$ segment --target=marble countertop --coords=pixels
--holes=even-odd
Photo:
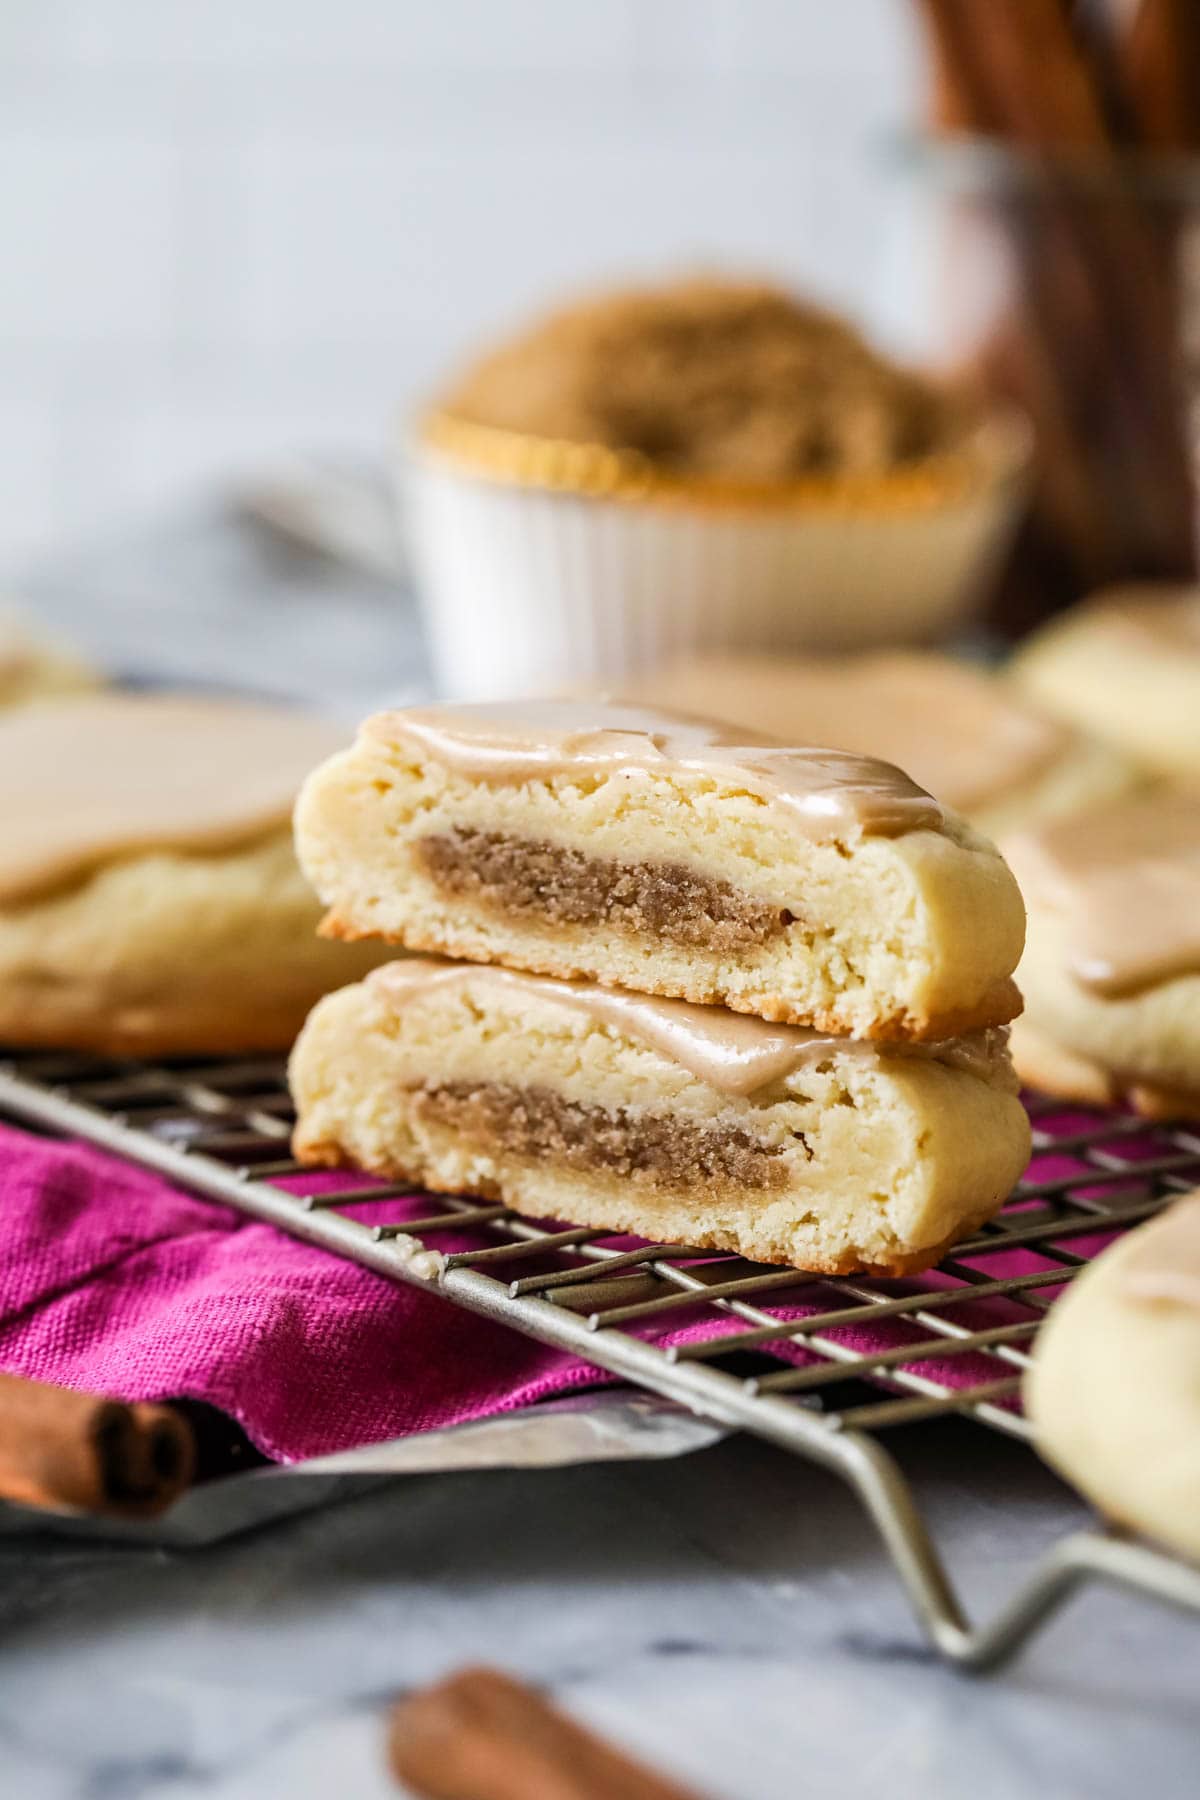
[[[417,1477],[383,1482],[362,1497],[202,1549],[164,1550],[36,1538],[0,1540],[0,1791],[25,1800],[156,1800],[199,1793],[220,1800],[365,1800],[397,1792],[382,1769],[383,1713],[390,1696],[468,1661],[490,1660],[546,1686],[585,1720],[715,1797],[794,1800],[811,1793],[843,1800],[1014,1800],[1036,1791],[1059,1800],[1171,1800],[1200,1792],[1200,1636],[1194,1622],[1131,1595],[1088,1587],[1006,1668],[986,1678],[956,1675],[930,1654],[858,1502],[830,1476],[744,1437],[674,1462]],[[211,508],[61,560],[10,584],[44,618],[120,670],[321,694],[344,713],[418,687],[424,670],[411,608],[382,584],[303,564]],[[970,1612],[982,1618],[1002,1602],[1045,1547],[1086,1515],[1025,1447],[955,1421],[896,1437]]]
[[[0,1543],[0,1789],[24,1800],[147,1800],[200,1793],[217,1799],[374,1800],[394,1792],[382,1765],[383,1716],[390,1697],[462,1663],[488,1660],[544,1685],[581,1718],[711,1794],[731,1800],[876,1799],[1012,1800],[1036,1791],[1061,1800],[1125,1800],[1137,1790],[1164,1800],[1195,1794],[1200,1776],[1196,1624],[1135,1596],[1088,1588],[1009,1667],[984,1679],[953,1673],[928,1653],[864,1514],[833,1478],[753,1440],[736,1439],[673,1463],[419,1477],[204,1550],[166,1551],[34,1539]],[[957,1421],[897,1438],[969,1606],[980,1617],[1001,1602],[1041,1549],[1082,1517],[1078,1505],[1023,1447]]]

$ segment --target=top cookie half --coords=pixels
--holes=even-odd
[[[685,715],[583,701],[544,701],[498,706],[430,707],[379,714],[365,722],[354,746],[311,775],[296,806],[296,842],[302,866],[327,907],[326,933],[345,938],[380,936],[413,949],[732,1008],[767,1018],[860,1037],[938,1039],[1008,1021],[1021,1007],[1011,976],[1024,944],[1024,909],[1015,881],[995,848],[890,764],[838,751],[790,748]]]

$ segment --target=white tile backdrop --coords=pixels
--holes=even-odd
[[[473,340],[558,293],[599,278],[709,261],[778,271],[854,310],[877,329],[903,342],[915,306],[903,232],[904,186],[888,168],[887,138],[914,117],[921,82],[911,0],[1,0],[0,26],[0,558],[8,565],[292,450],[382,445],[396,408],[412,402]]]

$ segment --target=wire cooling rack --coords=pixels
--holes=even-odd
[[[406,1186],[354,1179],[316,1191],[288,1150],[293,1115],[281,1062],[261,1059],[149,1064],[27,1053],[0,1065],[0,1111],[27,1124],[80,1137],[396,1280],[434,1286],[450,1301],[574,1354],[607,1372],[825,1466],[848,1480],[870,1512],[927,1634],[946,1658],[978,1669],[1002,1661],[1081,1580],[1104,1577],[1200,1612],[1200,1571],[1137,1542],[1092,1530],[1062,1539],[999,1616],[978,1629],[970,1625],[900,1467],[879,1435],[895,1425],[956,1414],[1010,1436],[1032,1439],[1018,1396],[1033,1337],[1051,1301],[1101,1247],[1200,1181],[1200,1129],[1154,1125],[1123,1115],[1031,1099],[1035,1153],[1028,1176],[992,1222],[919,1279],[819,1278],[700,1250],[614,1239],[608,1232],[533,1224],[503,1205],[412,1193]],[[386,1203],[387,1221],[372,1224],[370,1214]]]

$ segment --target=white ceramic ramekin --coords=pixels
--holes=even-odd
[[[962,448],[880,477],[821,477],[767,487],[671,477],[618,452],[494,431],[435,413],[404,452],[402,481],[407,529],[441,691],[459,699],[501,698],[620,678],[692,651],[739,650],[824,651],[936,640],[968,619],[1016,525],[1029,462],[1029,432],[1019,418],[992,418]]]

